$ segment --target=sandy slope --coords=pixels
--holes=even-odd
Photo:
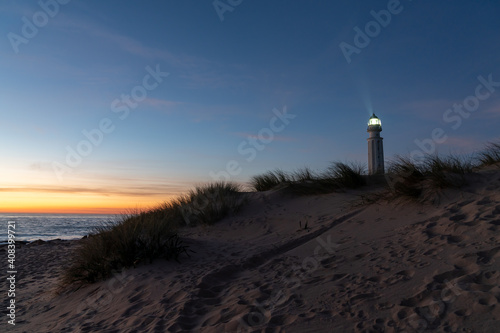
[[[369,204],[367,198],[375,189],[306,197],[293,197],[271,192],[250,194],[249,204],[236,216],[228,218],[211,227],[198,227],[183,231],[182,236],[195,252],[180,264],[161,260],[119,273],[110,280],[59,294],[54,293],[61,265],[68,261],[68,252],[77,242],[54,242],[47,244],[23,246],[18,253],[19,276],[17,325],[7,331],[24,332],[248,332],[422,332],[426,330],[442,332],[497,332],[500,319],[500,171],[491,167],[470,179],[471,185],[463,189],[442,192],[439,205],[422,205],[380,201]],[[7,326],[4,316],[2,328]]]

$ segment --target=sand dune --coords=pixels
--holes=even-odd
[[[110,280],[79,288],[56,293],[61,268],[69,259],[68,253],[78,242],[54,242],[22,246],[17,253],[19,270],[17,326],[7,328],[13,332],[379,332],[497,332],[500,318],[500,171],[493,167],[470,177],[469,186],[458,190],[447,190],[439,194],[439,203],[425,204],[365,200],[382,189],[373,187],[319,196],[294,197],[282,192],[250,193],[249,202],[237,216],[229,217],[210,227],[202,226],[183,230],[180,235],[195,253],[178,263],[160,260],[118,273]]]

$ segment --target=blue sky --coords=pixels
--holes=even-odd
[[[495,1],[395,1],[238,1],[95,1],[63,0],[17,1],[10,0],[1,2],[0,38],[0,95],[2,155],[0,162],[1,195],[12,198],[14,192],[20,199],[0,206],[0,210],[18,210],[43,194],[54,208],[63,196],[76,202],[99,201],[102,208],[147,205],[182,192],[194,185],[215,180],[210,174],[226,170],[229,160],[238,165],[230,180],[245,182],[253,175],[277,168],[292,170],[306,166],[319,170],[325,169],[331,161],[358,161],[366,164],[366,123],[372,111],[382,119],[385,157],[430,149],[438,153],[471,153],[499,137],[500,95],[499,20],[500,4]],[[277,110],[285,111],[294,118],[262,145],[250,162],[238,149],[239,145],[265,134]],[[83,131],[95,130],[103,119],[109,119],[113,131],[102,136],[76,166],[69,166],[66,160],[69,149],[87,148]],[[111,106],[114,100],[133,93],[141,98],[124,119]],[[370,41],[346,59],[340,45],[344,42],[356,48],[356,36],[359,29]],[[159,83],[149,76],[147,83],[156,87],[145,91],[143,81],[149,73],[146,68],[166,73]],[[447,137],[442,143],[430,142],[435,128],[441,128]],[[460,114],[452,107],[467,102],[473,111]],[[414,141],[426,142],[421,149]],[[375,24],[377,15],[385,22]],[[63,205],[70,210],[70,201]]]

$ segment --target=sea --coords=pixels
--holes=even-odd
[[[9,225],[15,225],[15,229],[10,228],[15,234],[15,240],[18,241],[30,242],[38,240],[47,241],[57,239],[68,240],[79,239],[93,232],[95,228],[101,226],[118,221],[121,217],[117,215],[100,215],[78,214],[18,214],[0,213],[0,245],[7,243]]]

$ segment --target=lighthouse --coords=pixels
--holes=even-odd
[[[384,164],[383,143],[383,139],[380,135],[382,128],[380,119],[373,113],[369,120],[368,125],[367,132],[369,133],[368,144],[368,175],[380,174],[384,174]]]

